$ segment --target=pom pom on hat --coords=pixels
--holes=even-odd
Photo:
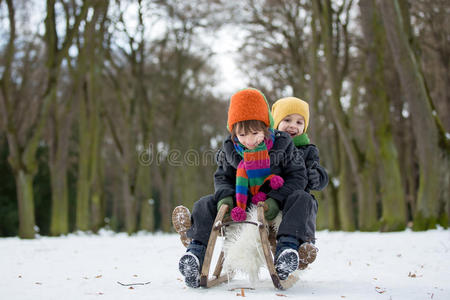
[[[252,203],[256,205],[257,204],[259,203],[257,202],[265,201],[267,197],[267,195],[266,194],[262,192],[259,192],[255,194],[252,198]]]
[[[277,175],[274,175],[270,180],[270,185],[272,189],[276,190],[282,187],[284,183],[284,179],[281,177]]]
[[[272,113],[274,121],[274,128],[277,129],[281,121],[287,116],[293,114],[299,114],[304,118],[305,122],[304,133],[306,132],[308,126],[309,120],[309,107],[308,103],[298,98],[294,97],[286,97],[288,98],[283,98],[276,101],[272,106]]]
[[[233,221],[237,222],[241,221],[245,221],[246,219],[246,214],[245,210],[240,207],[234,207],[231,212],[231,216],[233,220]]]

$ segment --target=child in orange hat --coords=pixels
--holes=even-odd
[[[229,106],[227,128],[231,134],[224,142],[217,156],[218,167],[214,175],[215,193],[201,198],[194,205],[191,220],[192,225],[186,234],[191,240],[187,248],[187,252],[180,258],[179,269],[189,287],[199,287],[200,272],[213,222],[221,205],[226,204],[232,208],[231,217],[236,221],[245,220],[248,205],[256,204],[261,201],[265,201],[267,208],[265,215],[266,220],[273,220],[281,209],[283,216],[277,236],[277,246],[275,258],[275,266],[281,280],[286,279],[288,275],[297,269],[299,264],[298,249],[300,242],[307,239],[305,218],[298,218],[298,216],[310,211],[314,204],[305,190],[307,182],[306,171],[303,159],[299,155],[290,137],[287,133],[277,131],[273,129],[273,119],[265,96],[258,90],[251,88],[247,88],[236,93],[231,97]]]
[[[286,132],[291,136],[295,145],[301,154],[307,168],[308,182],[305,191],[309,193],[312,190],[323,190],[326,186],[328,182],[328,176],[326,170],[320,165],[318,148],[315,145],[311,144],[308,136],[306,132],[308,127],[310,114],[309,113],[309,107],[308,103],[298,98],[292,97],[287,97],[277,100],[272,107],[272,113],[274,120],[274,127],[281,131]],[[317,202],[312,194],[311,196],[316,204],[314,209],[309,215],[308,229],[310,240],[303,241],[299,250],[301,268],[306,268],[306,266],[314,261],[318,250],[314,245],[315,226],[317,210]]]

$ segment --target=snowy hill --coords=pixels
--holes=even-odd
[[[0,238],[0,299],[65,299],[183,299],[228,299],[240,296],[240,287],[249,287],[249,282],[242,273],[229,283],[210,289],[187,289],[177,269],[178,259],[185,251],[176,234],[139,234],[132,236],[103,232],[99,235],[71,235],[59,238],[42,237],[35,240],[21,240],[17,238]],[[318,258],[309,268],[301,273],[300,281],[292,288],[286,291],[274,290],[266,270],[261,270],[262,281],[252,290],[245,289],[245,297],[259,300],[284,298],[307,299],[406,299],[450,299],[450,230],[439,229],[425,232],[373,233],[350,233],[321,231],[317,233]],[[149,283],[131,288],[119,285],[117,281],[124,283]]]

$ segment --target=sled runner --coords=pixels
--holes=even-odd
[[[267,222],[264,217],[264,202],[259,202],[257,208],[257,222],[246,221],[238,222],[231,221],[229,222],[222,222],[224,217],[229,208],[227,205],[222,205],[217,215],[213,225],[208,243],[206,252],[201,272],[200,282],[200,286],[207,288],[212,287],[229,280],[233,274],[229,275],[221,275],[224,261],[224,253],[222,250],[221,252],[213,273],[213,277],[209,277],[212,259],[217,239],[222,233],[222,228],[236,224],[243,223],[247,223],[258,227],[261,240],[262,248],[268,270],[275,288],[282,290],[290,288],[297,280],[292,274],[285,280],[280,280],[275,269],[273,256],[275,247],[275,236],[271,234],[269,239],[269,227]]]

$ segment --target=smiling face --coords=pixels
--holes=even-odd
[[[278,130],[286,132],[293,138],[294,137],[303,134],[305,126],[305,122],[304,117],[298,114],[291,114],[282,119],[278,126]]]
[[[264,141],[265,138],[270,138],[270,133],[268,128],[264,122],[256,120],[248,120],[242,121],[237,123],[233,125],[232,132],[232,138],[234,141],[236,137],[240,143],[246,148],[252,150],[256,148],[260,144]]]
[[[260,143],[264,141],[265,135],[263,130],[251,130],[247,132],[242,128],[237,128],[237,133],[236,135],[240,143],[246,147],[248,149],[252,150],[256,148]]]

